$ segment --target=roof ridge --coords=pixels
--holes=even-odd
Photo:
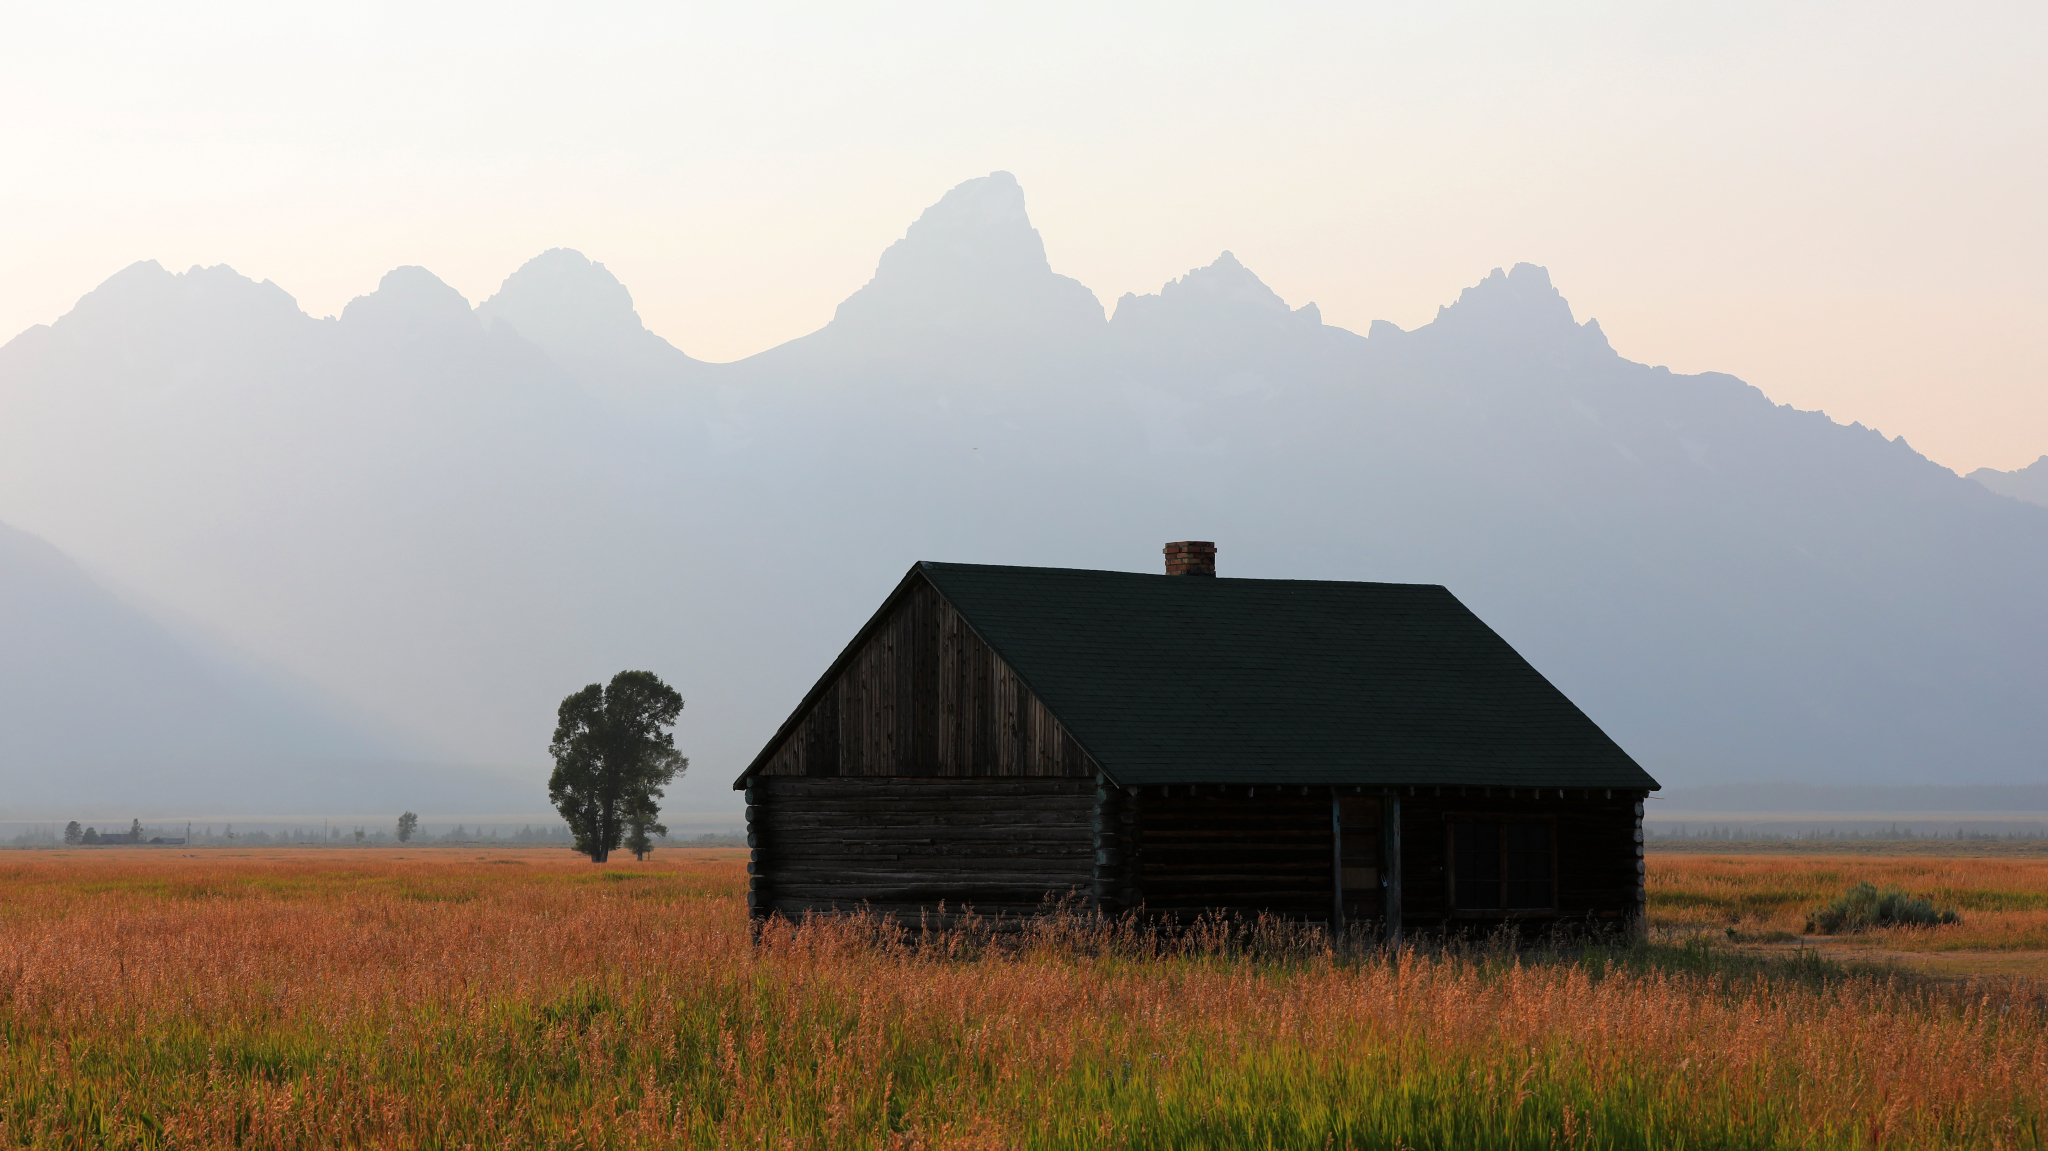
[[[1144,579],[1188,579],[1161,572],[1131,572],[1122,570],[1031,565],[984,564],[953,561],[919,560],[918,567],[1035,573],[1057,573],[1081,575],[1125,577]],[[1261,584],[1359,586],[1439,589],[1449,591],[1445,584],[1398,581],[1351,580],[1248,576],[1219,576],[1188,580],[1190,586],[1233,584]]]

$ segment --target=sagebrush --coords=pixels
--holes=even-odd
[[[1952,908],[1939,908],[1929,899],[1912,896],[1897,887],[1881,889],[1868,882],[1861,882],[1850,888],[1845,894],[1814,913],[1808,924],[1808,930],[1828,934],[1863,931],[1885,927],[1928,927],[1960,923],[1960,916]]]

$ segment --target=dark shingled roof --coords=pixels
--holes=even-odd
[[[1183,783],[1401,785],[1655,789],[1659,784],[1575,705],[1444,587],[1432,585],[1196,577],[924,562],[916,567],[1035,693],[1118,785],[1129,786]]]

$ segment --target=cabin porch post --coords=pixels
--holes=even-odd
[[[1385,883],[1385,931],[1388,941],[1399,941],[1402,930],[1401,799],[1395,789],[1384,798],[1382,809],[1383,827],[1382,837]]]
[[[1345,928],[1346,912],[1344,901],[1343,834],[1341,804],[1336,788],[1332,786],[1330,799],[1332,828],[1332,876],[1333,880],[1331,925],[1333,933]]]

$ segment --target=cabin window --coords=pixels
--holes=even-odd
[[[1490,819],[1454,818],[1450,823],[1453,909],[1462,913],[1502,913],[1547,911],[1555,909],[1554,823],[1547,819]]]

